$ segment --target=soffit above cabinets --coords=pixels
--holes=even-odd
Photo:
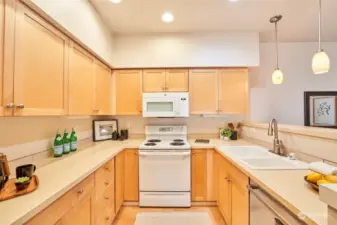
[[[231,2],[227,0],[144,0],[124,0],[119,4],[114,4],[107,0],[91,0],[92,3],[112,31],[117,34],[152,33],[156,33],[197,32],[259,32],[261,36],[262,41],[273,41],[273,28],[268,21],[270,17],[277,14],[281,14],[285,17],[280,26],[280,41],[316,41],[318,25],[317,21],[318,13],[318,1],[314,0],[240,0],[236,2]],[[323,39],[330,41],[337,41],[337,35],[335,13],[337,10],[337,0],[324,0],[323,14],[324,16]],[[171,11],[174,15],[175,19],[171,24],[166,24],[161,21],[161,15],[166,11]]]

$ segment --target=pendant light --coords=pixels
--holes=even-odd
[[[324,51],[321,47],[321,31],[322,9],[322,5],[321,0],[319,0],[319,48],[317,52],[315,54],[312,61],[312,67],[313,73],[317,75],[319,74],[323,74],[329,72],[330,68],[330,61],[329,57]]]
[[[274,23],[275,25],[275,37],[276,55],[277,65],[275,70],[274,71],[272,75],[272,80],[273,84],[282,84],[283,82],[284,77],[282,72],[279,68],[279,61],[278,44],[278,26],[277,28],[278,22],[282,19],[282,15],[279,15],[275,16],[270,19],[270,23]]]

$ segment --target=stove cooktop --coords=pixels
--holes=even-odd
[[[139,149],[154,149],[152,150],[161,149],[170,149],[174,150],[177,149],[177,150],[182,149],[189,149],[191,148],[190,145],[187,140],[180,139],[164,140],[156,140],[148,139],[150,140],[145,140],[139,147]]]

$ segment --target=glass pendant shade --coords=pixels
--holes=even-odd
[[[281,70],[277,68],[277,70],[276,68],[272,75],[272,83],[275,84],[282,84],[284,79],[284,78],[283,74]]]
[[[312,63],[312,67],[313,73],[318,75],[319,74],[323,74],[329,72],[330,68],[330,60],[328,55],[322,50],[321,50],[317,52],[316,53],[313,58]]]

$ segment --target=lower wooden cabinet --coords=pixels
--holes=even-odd
[[[213,158],[214,153],[214,149],[192,149],[191,167],[192,187],[191,196],[193,202],[197,202],[216,201],[215,187],[214,184],[215,178]]]
[[[115,211],[116,215],[117,215],[123,203],[124,199],[124,163],[125,159],[124,155],[124,151],[120,153],[115,157]]]
[[[227,225],[249,225],[249,192],[248,190],[249,178],[227,160],[220,154],[216,153],[217,180],[216,184],[217,188],[217,200],[219,209],[221,213],[224,218]]]
[[[135,202],[139,201],[139,164],[138,151],[135,149],[126,149],[124,155],[125,153],[125,159],[124,172],[125,170],[124,179],[124,201]]]

